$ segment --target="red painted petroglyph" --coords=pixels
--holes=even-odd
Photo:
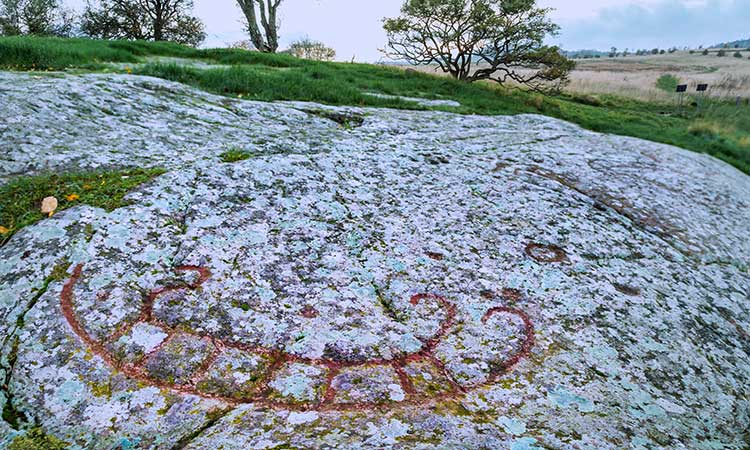
[[[456,307],[441,296],[428,293],[417,294],[411,297],[410,302],[414,306],[429,298],[439,302],[446,316],[433,336],[424,342],[419,351],[389,359],[377,358],[364,361],[342,361],[324,358],[306,358],[273,349],[223,341],[212,337],[200,337],[210,344],[211,352],[185,384],[173,384],[152,378],[145,367],[146,363],[178,335],[191,335],[170,327],[153,317],[153,306],[158,297],[169,292],[198,289],[212,276],[207,268],[187,266],[175,268],[179,272],[196,272],[199,278],[194,283],[163,287],[153,290],[144,300],[141,313],[137,320],[114,333],[105,341],[113,342],[130,332],[136,324],[145,323],[157,326],[169,335],[161,344],[134,363],[122,363],[110,354],[104,343],[92,338],[79,321],[74,310],[74,287],[81,277],[84,265],[78,265],[64,286],[61,295],[61,307],[63,315],[73,331],[91,351],[113,368],[131,378],[160,388],[222,401],[233,405],[250,403],[287,410],[356,410],[422,404],[435,400],[444,400],[459,397],[467,392],[467,388],[461,385],[452,377],[445,364],[434,353],[435,348],[448,333],[455,323]],[[234,349],[270,358],[271,363],[253,393],[246,398],[232,398],[203,392],[197,387],[201,380],[206,379],[208,372],[225,349]],[[386,366],[393,367],[406,398],[402,401],[371,403],[367,402],[337,403],[333,380],[344,368]],[[316,402],[300,402],[279,400],[272,397],[270,383],[283,366],[298,363],[324,368],[327,372],[322,398]],[[489,310],[482,319],[483,324],[494,314],[503,313],[517,316],[523,321],[525,329],[521,348],[490,373],[487,381],[470,389],[493,383],[529,354],[534,342],[534,327],[528,316],[522,311],[507,307],[497,307]],[[408,363],[425,362],[435,366],[450,385],[450,391],[435,398],[419,395],[404,368]],[[316,311],[311,306],[300,311],[306,317]]]
[[[539,262],[544,263],[550,263],[565,262],[568,260],[567,255],[561,247],[554,245],[547,245],[536,243],[529,243],[525,248],[526,255]]]

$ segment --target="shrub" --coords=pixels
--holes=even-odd
[[[741,52],[738,51],[733,54],[733,56],[736,58],[743,58],[743,54],[742,56]]]
[[[242,40],[231,43],[229,47],[231,49],[244,50],[251,51],[256,50],[254,46],[250,40]]]
[[[336,54],[335,50],[318,41],[314,41],[307,38],[293,42],[289,48],[288,53],[299,58],[318,61],[331,61],[335,58]]]
[[[726,51],[723,49],[722,49],[718,51],[717,54],[718,57],[722,57],[726,56]]]
[[[679,84],[680,80],[673,75],[669,74],[665,74],[658,79],[656,83],[656,87],[667,92],[674,92]]]

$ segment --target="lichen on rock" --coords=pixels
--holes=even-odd
[[[0,251],[1,405],[25,418],[15,423],[0,420],[0,448],[38,424],[48,436],[81,448],[226,448],[587,448],[744,449],[750,417],[750,301],[750,242],[745,238],[750,217],[750,178],[716,160],[664,145],[588,132],[569,124],[541,116],[479,117],[444,113],[230,101],[160,80],[121,76],[88,75],[39,80],[23,74],[0,74],[8,86],[0,181],[25,172],[107,165],[160,165],[170,171],[128,195],[128,206],[110,212],[79,205],[18,232]],[[344,128],[302,109],[363,118],[360,126]],[[224,165],[219,156],[239,141],[254,157]],[[31,108],[24,94],[32,89],[41,97]],[[117,116],[99,111],[105,103]]]

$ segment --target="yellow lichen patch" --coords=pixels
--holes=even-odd
[[[496,384],[504,389],[508,390],[522,387],[522,384],[518,376],[514,377],[509,377],[501,378],[497,380]]]
[[[90,382],[88,384],[91,391],[94,396],[104,398],[110,398],[112,394],[111,386],[109,382],[104,383],[100,383]]]
[[[21,435],[20,435],[13,440],[8,447],[8,450],[64,450],[68,448],[69,444],[53,436],[47,434],[40,428],[34,428]]]
[[[439,415],[449,416],[466,417],[470,417],[475,415],[464,406],[461,401],[452,399],[446,401],[437,403],[434,408],[434,412]]]

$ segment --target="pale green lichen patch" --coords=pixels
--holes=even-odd
[[[335,393],[335,398],[338,403],[363,403],[367,404],[395,402],[401,402],[405,400],[406,394],[393,367],[387,366],[365,366],[354,368],[345,368],[333,378],[331,386]]]
[[[119,361],[125,363],[134,363],[139,361],[159,347],[169,336],[162,328],[146,323],[138,323],[131,328],[127,334],[122,336],[117,340],[109,344],[111,354]]]
[[[272,389],[271,398],[278,398],[285,401],[315,403],[320,402],[325,394],[328,373],[326,369],[310,365],[296,363],[292,363],[284,366],[277,372],[269,383],[269,387]]]
[[[480,384],[490,378],[495,370],[505,361],[521,350],[527,337],[526,326],[519,316],[509,313],[501,312],[490,317],[468,320],[463,324],[461,331],[448,337],[436,347],[436,355],[443,363],[456,381],[465,386],[470,386]]]

